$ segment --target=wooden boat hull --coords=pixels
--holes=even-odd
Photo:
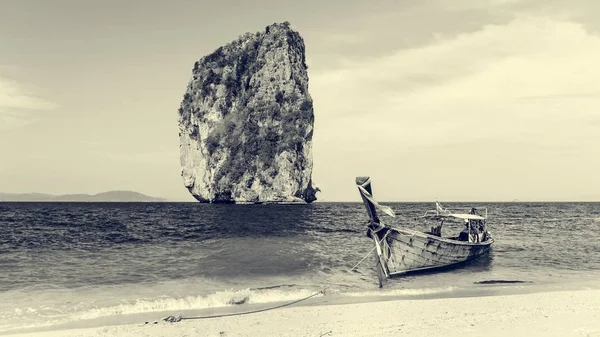
[[[389,277],[399,276],[412,272],[423,271],[454,266],[476,259],[489,253],[493,239],[489,239],[483,242],[475,243],[444,238],[413,230],[386,227],[375,234],[381,243],[381,263]]]
[[[490,233],[486,230],[485,221],[487,217],[487,208],[485,217],[478,214],[476,209],[472,208],[469,213],[455,213],[443,208],[440,204],[436,202],[436,210],[429,216],[442,222],[436,227],[432,227],[430,232],[422,232],[409,229],[397,228],[386,225],[379,219],[378,210],[394,218],[395,214],[390,207],[379,204],[374,198],[370,177],[356,177],[356,184],[369,217],[367,236],[373,240],[377,255],[377,269],[380,288],[387,278],[409,273],[451,267],[477,259],[489,253],[491,245],[494,241]],[[445,218],[464,221],[465,229],[459,233],[459,238],[440,237],[443,223]]]

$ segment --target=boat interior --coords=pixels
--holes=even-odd
[[[439,203],[436,203],[436,210],[426,212],[424,216],[425,221],[438,221],[434,226],[428,225],[428,229],[425,233],[436,236],[458,241],[477,243],[486,241],[491,237],[486,228],[487,208],[485,208],[485,215],[481,215],[474,207],[467,213],[463,213],[453,212],[447,209],[443,209]],[[443,230],[445,222],[454,224],[448,227],[455,231],[449,236],[443,236]],[[463,227],[457,235],[456,231],[456,223],[462,223]]]

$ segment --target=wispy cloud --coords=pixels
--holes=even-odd
[[[4,130],[11,129],[23,126],[33,122],[39,118],[31,111],[40,110],[49,110],[54,109],[56,105],[37,97],[23,86],[15,81],[6,78],[0,77],[0,130]]]

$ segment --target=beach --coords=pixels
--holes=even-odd
[[[239,316],[182,321],[171,323],[161,321],[137,324],[31,333],[25,335],[33,337],[145,336],[149,337],[168,336],[313,336],[446,336],[600,336],[600,290],[586,290],[543,292],[513,295],[409,300],[391,300],[360,303],[298,306]],[[9,336],[21,337],[25,334],[16,334]]]

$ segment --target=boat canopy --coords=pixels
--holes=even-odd
[[[487,208],[484,208],[486,216],[478,215],[473,208],[473,213],[462,213],[454,212],[448,209],[443,208],[439,202],[436,202],[436,209],[425,212],[423,217],[436,219],[451,218],[466,220],[486,220],[487,214]]]
[[[452,218],[466,220],[486,220],[486,218],[482,216],[474,214],[462,213],[455,213],[441,214],[431,213],[427,212],[423,217],[428,218],[439,219],[448,218]]]
[[[485,220],[485,218],[479,215],[474,214],[458,213],[452,213],[454,214],[442,215],[445,217],[451,217],[468,220]]]

